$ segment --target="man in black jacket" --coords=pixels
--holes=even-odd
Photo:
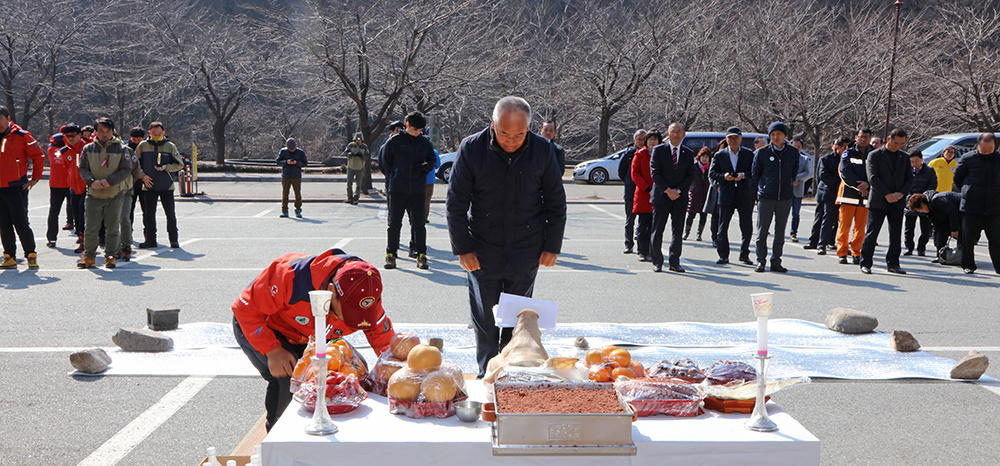
[[[866,171],[870,185],[869,212],[861,254],[861,272],[870,275],[877,241],[883,222],[888,220],[889,228],[889,245],[886,255],[887,271],[896,274],[906,274],[900,267],[899,260],[901,249],[903,210],[906,204],[906,195],[910,193],[913,180],[912,168],[909,161],[909,155],[901,149],[905,143],[907,135],[903,129],[897,128],[891,131],[883,147],[870,152],[866,161]]]
[[[497,329],[492,311],[502,292],[531,297],[539,265],[553,267],[560,252],[566,221],[566,197],[551,142],[529,131],[531,111],[527,102],[518,97],[509,96],[499,100],[495,106],[490,127],[461,141],[453,167],[446,202],[448,226],[453,253],[458,256],[461,267],[468,272],[468,284],[472,318],[476,328],[477,349],[476,353],[480,378],[484,376],[487,364],[511,338],[512,328]]]
[[[621,179],[625,186],[624,193],[625,219],[625,254],[631,254],[635,245],[635,222],[636,216],[633,212],[633,204],[636,186],[631,175],[631,167],[635,152],[645,146],[645,141],[647,133],[644,129],[639,129],[634,134],[634,144],[626,149],[619,163],[618,170],[619,179]]]
[[[739,261],[747,265],[754,265],[749,256],[749,247],[752,236],[752,214],[755,201],[755,187],[750,177],[753,161],[753,152],[741,146],[742,133],[739,127],[730,127],[726,133],[727,148],[716,153],[712,160],[708,176],[716,182],[719,190],[716,215],[719,217],[716,243],[719,257],[718,264],[729,264],[730,246],[728,232],[733,213],[738,211],[741,242]]]
[[[836,203],[837,191],[840,185],[839,166],[842,155],[846,150],[850,142],[849,138],[840,138],[832,144],[832,152],[820,159],[817,175],[817,186],[816,197],[817,205],[810,238],[804,249],[818,249],[817,254],[823,255],[827,254],[827,247],[836,247],[834,235],[838,222],[839,210]]]
[[[926,214],[934,226],[935,235],[934,240],[935,247],[938,252],[937,258],[932,262],[939,262],[941,250],[946,246],[949,237],[958,240],[958,247],[961,248],[960,232],[961,228],[961,219],[960,208],[962,197],[961,193],[952,191],[940,192],[931,189],[921,193],[916,193],[911,195],[907,202],[908,210]]]
[[[842,156],[839,169],[842,182],[839,189],[836,202],[840,204],[839,215],[839,224],[837,236],[837,253],[840,264],[848,264],[847,256],[852,255],[854,265],[860,264],[861,249],[868,216],[869,185],[865,166],[865,162],[873,147],[869,144],[872,134],[871,130],[867,128],[861,128],[855,137],[855,141]],[[850,237],[853,223],[853,238]]]
[[[382,154],[382,159],[389,189],[387,241],[385,269],[395,269],[403,215],[408,215],[412,236],[411,248],[417,255],[417,268],[428,269],[426,253],[426,232],[424,211],[427,174],[434,169],[437,159],[431,142],[421,134],[426,124],[426,118],[419,112],[413,112],[405,117],[406,130],[387,141]]]
[[[921,233],[916,243],[917,255],[924,256],[927,244],[932,230],[931,221],[925,213],[916,212],[908,208],[904,210],[904,243],[906,250],[902,255],[907,256],[912,255],[914,248],[914,240],[916,223],[919,218]],[[921,193],[937,188],[937,177],[934,169],[924,164],[921,151],[917,150],[910,153],[910,160],[913,171],[913,181],[909,195]]]
[[[177,223],[175,211],[174,190],[174,173],[184,168],[184,163],[177,148],[165,135],[165,130],[162,122],[154,121],[149,126],[149,138],[139,143],[135,151],[142,167],[142,171],[152,179],[152,186],[143,186],[143,191],[140,197],[144,228],[144,242],[138,246],[144,249],[157,247],[156,209],[158,201],[162,205],[166,221],[168,237],[171,248],[179,248]]]
[[[989,243],[988,248],[995,272],[1000,274],[1000,155],[996,151],[995,137],[993,133],[984,133],[979,136],[977,150],[966,154],[959,161],[955,171],[954,183],[962,193],[961,211],[962,215],[962,241],[963,247],[962,266],[965,273],[970,274],[976,270],[974,247],[984,230]]]
[[[774,122],[769,127],[770,144],[756,151],[754,156],[751,175],[757,186],[758,207],[757,238],[756,244],[757,254],[757,265],[754,272],[764,272],[768,254],[767,237],[773,220],[775,230],[772,246],[771,271],[783,273],[788,271],[781,263],[786,225],[791,210],[793,194],[793,181],[798,173],[798,167],[801,159],[799,151],[794,147],[786,143],[788,128],[783,122]]]
[[[672,235],[668,260],[669,271],[684,273],[680,263],[684,222],[688,201],[688,191],[695,178],[694,152],[681,144],[686,133],[681,123],[673,123],[668,127],[666,143],[655,147],[651,155],[651,174],[654,184],[651,194],[651,202],[653,206],[653,234],[650,247],[654,271],[661,272],[664,259],[662,251],[663,236],[668,218],[672,219],[671,224]]]

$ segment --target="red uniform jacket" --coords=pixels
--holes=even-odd
[[[0,139],[0,187],[10,187],[12,183],[16,182],[25,178],[28,170],[28,159],[32,159],[33,165],[31,179],[36,181],[41,179],[44,167],[44,152],[29,132],[22,129],[16,124],[10,122],[8,135]]]
[[[60,157],[63,159],[67,167],[67,182],[68,186],[75,194],[80,195],[85,194],[87,186],[79,172],[79,158],[85,143],[81,140],[76,147],[66,146],[59,150]]]
[[[50,137],[50,144],[47,149],[47,153],[49,160],[50,173],[49,182],[50,188],[69,188],[68,178],[70,169],[77,170],[75,162],[71,167],[66,163],[65,159],[60,152],[63,146],[57,146],[56,134]]]
[[[632,161],[631,172],[633,181],[636,186],[633,202],[633,213],[652,213],[653,209],[650,200],[650,192],[654,184],[651,175],[651,157],[647,148],[643,147],[635,153]]]
[[[314,290],[325,289],[342,263],[362,260],[333,248],[317,256],[309,256],[299,253],[288,253],[274,260],[237,299],[232,306],[232,310],[251,347],[264,355],[281,345],[274,332],[284,335],[292,344],[306,344],[315,330],[308,292]],[[390,319],[386,315],[383,320],[364,332],[376,354],[380,354],[387,349],[394,332]],[[359,330],[349,327],[330,312],[326,321],[332,328],[326,339],[343,337]]]

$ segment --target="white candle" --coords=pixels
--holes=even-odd
[[[326,328],[327,326],[326,319],[332,297],[332,292],[327,290],[315,290],[309,292],[312,313],[314,322],[316,349],[316,356],[321,358],[326,356]]]
[[[757,317],[758,328],[757,332],[758,348],[758,355],[767,356],[767,321],[768,321],[767,317]]]

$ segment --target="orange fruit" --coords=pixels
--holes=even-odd
[[[591,349],[586,353],[585,358],[585,363],[588,367],[605,362],[605,358],[600,349]]]
[[[628,368],[631,362],[631,358],[630,354],[627,350],[623,349],[613,349],[608,357],[609,362],[612,362],[623,368]]]
[[[307,367],[311,364],[307,357],[299,360],[293,370],[292,378],[300,381],[304,379],[302,377]]]
[[[611,380],[617,380],[621,375],[630,379],[636,379],[636,374],[629,368],[618,367],[612,370],[611,375]]]
[[[613,345],[610,345],[600,348],[600,350],[605,360],[608,360],[610,355],[613,351],[619,349],[615,346]]]
[[[334,343],[335,346],[339,347],[343,354],[344,360],[349,360],[353,358],[353,352],[351,347],[345,340],[341,339],[337,339]]]
[[[632,360],[629,367],[636,376],[638,378],[643,378],[647,376],[647,374],[644,368],[641,363],[635,360]]]
[[[340,372],[346,375],[353,374],[360,380],[363,374],[357,370],[355,366],[351,364],[346,364],[341,366],[339,372]]]
[[[328,370],[332,372],[338,371],[343,364],[344,360],[343,355],[338,347],[332,347],[327,349],[327,355],[331,358],[328,362]]]
[[[607,382],[611,381],[611,375],[607,368],[602,365],[595,365],[590,369],[589,374],[589,378],[597,382]]]

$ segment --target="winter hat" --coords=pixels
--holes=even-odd
[[[778,121],[771,124],[768,129],[768,135],[774,131],[780,131],[787,136],[789,133],[787,126],[782,122]]]

